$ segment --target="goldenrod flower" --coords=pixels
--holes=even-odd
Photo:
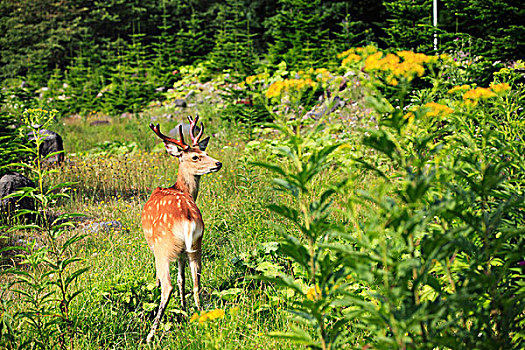
[[[481,99],[487,99],[496,96],[496,94],[491,90],[492,89],[479,87],[468,91],[463,94],[463,99],[466,100],[471,100],[475,101]]]
[[[370,71],[379,69],[381,66],[380,60],[382,56],[382,52],[377,52],[365,58],[365,71]]]
[[[201,313],[203,314],[196,313],[190,318],[190,322],[197,322],[200,324],[217,319],[223,319],[225,314],[224,310],[220,309],[216,309],[214,310],[210,310],[212,311]]]
[[[265,94],[267,98],[271,98],[276,97],[280,95],[284,87],[284,82],[282,81],[278,81],[271,84]]]
[[[199,318],[199,313],[194,313],[190,319],[190,322],[194,322],[198,320]]]
[[[448,91],[449,94],[452,94],[459,91],[465,91],[469,89],[470,89],[470,85],[467,85],[466,84],[459,86],[455,86],[449,90]]]
[[[354,53],[350,54],[342,60],[342,64],[343,66],[347,65],[361,61],[362,57],[356,54],[352,54]]]
[[[501,83],[499,84],[491,85],[491,88],[493,92],[498,93],[505,91],[510,90],[510,87],[508,83]]]
[[[450,114],[454,112],[454,110],[448,107],[448,106],[433,102],[431,102],[424,105],[424,107],[431,109],[425,115],[430,117],[435,116],[442,115],[446,115]]]
[[[321,291],[318,285],[316,285],[314,290],[314,287],[310,287],[308,290],[306,295],[308,300],[314,301],[318,298],[316,297],[321,294]]]

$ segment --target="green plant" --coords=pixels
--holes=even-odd
[[[295,320],[312,329],[313,335],[307,330],[292,326],[292,331],[271,333],[275,336],[288,338],[312,348],[329,349],[334,348],[340,340],[345,322],[333,301],[344,294],[344,281],[349,272],[340,262],[338,258],[327,250],[323,245],[334,229],[334,225],[329,222],[330,208],[336,184],[322,189],[316,189],[315,177],[329,166],[328,160],[331,153],[340,146],[336,144],[325,146],[317,144],[315,148],[308,141],[317,140],[316,136],[323,127],[321,123],[302,134],[300,122],[292,126],[285,122],[272,125],[290,141],[287,145],[277,149],[280,162],[268,163],[254,163],[271,171],[280,177],[273,180],[276,189],[292,197],[292,205],[280,203],[268,205],[271,210],[281,216],[295,228],[291,233],[288,226],[278,227],[284,240],[280,245],[280,251],[297,265],[295,271],[279,271],[273,276],[261,277],[293,291],[293,298],[288,299],[290,310]]]
[[[35,201],[35,210],[18,210],[15,216],[31,215],[31,221],[23,221],[8,228],[6,232],[12,234],[23,231],[30,232],[36,236],[27,246],[5,247],[2,251],[17,249],[20,253],[16,255],[19,265],[3,271],[2,274],[8,274],[10,278],[7,287],[12,297],[16,296],[17,308],[2,309],[2,321],[12,320],[7,334],[3,332],[0,340],[4,346],[11,348],[56,348],[73,348],[73,342],[77,321],[71,309],[71,302],[83,291],[74,283],[88,268],[75,266],[83,259],[77,258],[73,246],[85,237],[80,234],[70,234],[68,230],[72,225],[71,219],[77,214],[53,214],[53,207],[59,200],[68,197],[66,191],[73,183],[67,182],[56,184],[48,188],[44,188],[44,181],[56,170],[44,168],[43,161],[57,153],[52,153],[43,158],[39,156],[39,149],[45,138],[38,132],[50,124],[56,112],[37,109],[30,109],[25,111],[23,118],[26,128],[20,128],[21,133],[25,133],[30,126],[36,126],[34,147],[22,146],[23,151],[30,155],[28,163],[14,163],[9,166],[24,167],[35,176],[37,186],[33,188],[24,188],[6,197],[29,197]],[[12,303],[8,298],[1,306],[5,307]]]
[[[372,92],[366,99],[378,118],[377,127],[366,130],[361,141],[368,158],[355,158],[353,166],[359,165],[378,174],[384,181],[384,186],[354,193],[356,181],[349,181],[348,185],[316,190],[315,176],[328,165],[329,155],[337,145],[304,149],[319,131],[312,134],[298,126],[294,129],[281,123],[276,128],[291,141],[277,150],[280,157],[263,166],[279,176],[274,182],[279,190],[292,195],[292,204],[271,204],[270,208],[297,228],[293,230],[288,226],[281,228],[284,238],[280,250],[301,267],[309,288],[307,292],[302,291],[298,276],[285,273],[267,279],[296,291],[295,299],[289,301],[290,310],[306,327],[292,327],[293,332],[276,333],[312,348],[333,348],[344,339],[381,349],[432,348],[437,347],[519,349],[524,343],[519,329],[523,326],[523,285],[518,276],[522,269],[523,218],[520,214],[524,195],[519,168],[522,163],[523,143],[520,137],[512,139],[498,121],[505,116],[519,119],[523,112],[515,108],[524,87],[512,92],[508,83],[499,81],[488,88],[452,88],[450,100],[413,105],[411,81],[409,73],[397,82],[397,89],[384,94],[373,85],[384,86],[382,80],[374,81],[367,75],[362,78],[372,82]],[[350,220],[359,206],[373,206],[375,213],[353,230],[335,225],[329,214],[330,198],[339,193],[344,199],[343,211]],[[380,70],[379,78],[388,81],[389,65],[399,61],[392,56],[385,56],[384,65],[374,65],[383,55],[376,54],[374,59],[366,60],[364,71],[373,73],[374,67]],[[422,70],[418,63],[412,62],[406,72]],[[430,90],[442,88],[442,84],[436,80]],[[410,61],[411,53],[403,53],[406,60]],[[433,92],[422,96],[434,97]]]

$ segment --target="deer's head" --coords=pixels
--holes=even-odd
[[[167,152],[178,159],[180,163],[179,171],[183,171],[191,175],[199,176],[220,170],[222,163],[215,159],[207,155],[205,151],[209,142],[210,137],[200,140],[204,130],[203,125],[201,121],[200,131],[196,137],[194,134],[199,117],[197,115],[194,120],[189,116],[190,127],[189,132],[191,141],[188,145],[184,140],[182,125],[179,128],[180,140],[171,138],[161,133],[159,125],[150,124],[150,128],[163,140]]]

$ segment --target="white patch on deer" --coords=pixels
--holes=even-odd
[[[187,253],[193,253],[196,251],[192,249],[192,247],[194,239],[194,235],[196,227],[196,222],[194,221],[187,221],[187,222],[184,226],[184,239]]]

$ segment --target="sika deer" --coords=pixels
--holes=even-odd
[[[169,268],[171,260],[178,260],[178,272],[177,281],[183,309],[185,305],[184,291],[185,277],[185,256],[188,258],[193,281],[193,295],[197,309],[201,309],[199,300],[201,265],[201,245],[204,228],[202,217],[196,203],[201,175],[217,171],[222,167],[222,163],[206,154],[205,150],[209,141],[209,137],[199,142],[204,130],[202,122],[198,136],[194,136],[195,129],[198,121],[198,115],[194,120],[189,116],[191,146],[184,142],[182,126],[179,126],[180,140],[169,138],[161,133],[159,125],[150,124],[150,128],[163,140],[167,151],[171,155],[177,157],[179,161],[179,168],[177,181],[171,188],[158,188],[153,191],[142,212],[142,224],[146,240],[155,257],[157,283],[161,285],[161,302],[150,332],[147,337],[147,342],[150,342],[160,322],[170,298],[172,287]]]

